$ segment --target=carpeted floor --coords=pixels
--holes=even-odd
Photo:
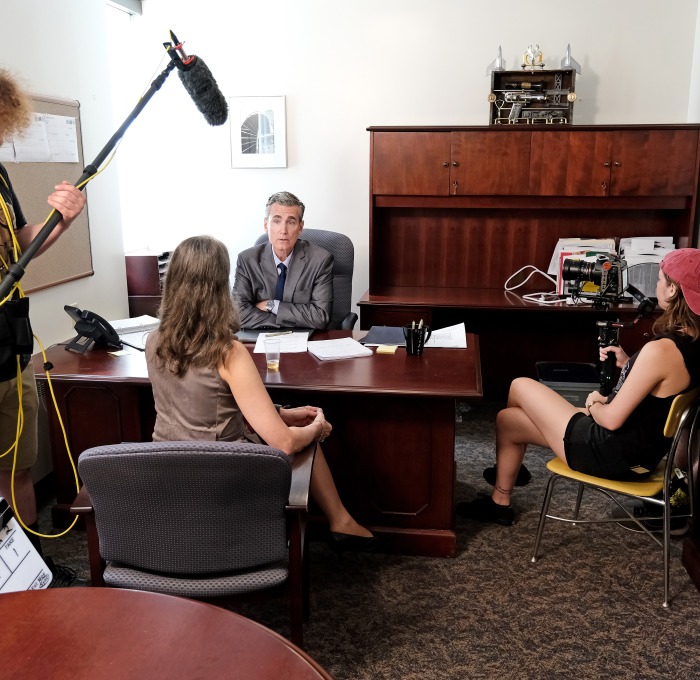
[[[697,640],[700,627],[700,596],[680,562],[681,540],[675,540],[672,548],[671,609],[662,609],[662,551],[645,536],[624,530],[615,524],[586,527],[549,523],[546,527],[539,561],[531,564],[532,549],[547,476],[544,466],[552,453],[533,447],[525,460],[534,477],[530,485],[516,490],[513,501],[519,520],[510,528],[458,519],[458,556],[452,559],[353,554],[338,560],[324,544],[311,544],[311,619],[305,628],[305,649],[339,680],[385,680],[499,678],[613,678],[624,679],[694,677],[700,662]],[[481,477],[483,468],[493,463],[495,404],[480,404],[462,415],[456,448],[458,465],[457,500],[468,500],[489,488]],[[88,576],[84,535],[76,531],[49,544],[44,552]],[[238,611],[287,636],[288,632],[286,601],[282,598],[248,605]],[[563,495],[573,503],[574,493]],[[45,507],[42,522],[48,522]]]

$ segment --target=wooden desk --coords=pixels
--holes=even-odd
[[[303,651],[271,630],[232,612],[204,603],[160,594],[108,588],[69,588],[0,594],[0,619],[3,623],[0,639],[1,676],[9,678],[44,678],[54,680],[107,680],[167,678],[171,680],[187,680],[217,678],[239,678],[247,680],[307,680],[332,679],[331,675]]]
[[[375,355],[367,358],[323,362],[307,353],[283,355],[279,373],[267,373],[264,354],[252,355],[273,400],[283,404],[312,404],[321,406],[335,429],[323,445],[342,499],[356,518],[384,536],[388,549],[415,554],[450,556],[455,554],[454,494],[456,477],[454,455],[456,399],[482,397],[478,338],[468,335],[468,350],[428,349],[421,358],[408,356],[402,347],[393,355]],[[115,357],[100,349],[81,355],[68,352],[60,345],[48,349],[48,360],[55,366],[50,373],[74,458],[89,447],[124,441],[150,441],[155,415],[143,354]],[[57,526],[65,525],[76,490],[60,427],[53,408],[49,408],[49,423],[57,486],[57,503],[52,513]],[[346,336],[348,331],[333,331],[313,338]],[[35,357],[38,380],[43,382],[41,362]]]
[[[359,302],[361,328],[368,329],[373,325],[402,325],[420,317],[433,328],[441,328],[464,322],[468,332],[478,335],[481,347],[480,358],[482,367],[485,398],[505,401],[511,380],[520,376],[537,378],[536,365],[537,361],[584,362],[597,362],[598,352],[596,321],[619,319],[629,323],[637,317],[637,304],[624,302],[615,305],[608,311],[593,309],[591,305],[570,306],[563,301],[553,305],[542,305],[524,300],[520,295],[500,289],[420,288],[392,286],[383,288],[376,293],[366,292]],[[644,319],[632,329],[623,329],[620,334],[621,343],[630,355],[646,342],[645,334],[650,334],[653,319]]]

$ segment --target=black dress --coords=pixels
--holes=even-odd
[[[647,395],[618,430],[609,430],[596,423],[592,417],[579,412],[570,419],[565,432],[564,443],[567,462],[571,469],[587,474],[609,478],[623,478],[653,470],[670,449],[671,440],[662,435],[671,405],[676,395],[663,398]],[[682,355],[691,380],[689,387],[682,392],[689,391],[700,385],[700,340],[692,341],[685,336],[661,335],[653,340],[666,337],[674,341]],[[625,380],[632,370],[638,356],[638,351],[623,368],[618,384],[608,399],[608,403],[614,399]]]

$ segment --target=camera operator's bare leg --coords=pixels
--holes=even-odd
[[[559,457],[565,460],[563,439],[568,421],[578,410],[554,391],[540,383],[528,378],[517,378],[511,384],[506,408],[499,412],[496,423],[496,480],[491,497],[480,497],[468,503],[458,503],[457,514],[473,519],[492,522],[507,526],[514,522],[514,513],[510,505],[510,497],[525,454],[526,446],[530,444],[548,447]]]
[[[565,461],[563,437],[570,418],[579,410],[558,394],[543,384],[528,378],[518,378],[512,382],[509,392],[507,407],[498,414],[496,424],[497,476],[492,498],[498,505],[509,505],[511,493],[528,444],[550,448],[559,457]]]

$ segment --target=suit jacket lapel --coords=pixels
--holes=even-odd
[[[259,263],[267,299],[273,299],[275,291],[278,274],[272,250],[272,245],[268,242],[261,251],[260,256]]]
[[[287,274],[285,285],[285,301],[292,301],[294,291],[295,291],[300,278],[306,266],[306,243],[299,240],[295,247],[294,254],[290,268]]]

